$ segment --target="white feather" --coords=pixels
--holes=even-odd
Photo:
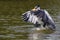
[[[54,22],[49,14],[45,9],[44,11],[45,13],[52,22],[54,23]]]

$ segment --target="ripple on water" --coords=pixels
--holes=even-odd
[[[21,40],[24,40],[25,39],[25,40],[40,40],[41,39],[41,40],[55,40],[55,39],[58,39],[59,40],[60,39],[60,34],[58,34],[58,33],[60,33],[58,30],[56,31],[55,33],[52,33],[52,34],[44,34],[40,32],[36,32],[32,30],[34,28],[33,25],[27,25],[27,26],[8,26],[8,27],[2,27],[2,28],[0,26],[1,30],[0,31],[3,31],[2,34],[0,36],[1,39],[7,39],[8,40],[8,38],[12,40],[20,40],[21,39]],[[4,32],[6,32],[6,34]],[[7,32],[8,29],[8,32]],[[4,29],[4,30],[3,29]],[[5,29],[6,29],[6,30]],[[4,30],[5,30],[5,31]],[[57,33],[56,32],[57,32]],[[57,34],[57,35],[56,35]]]

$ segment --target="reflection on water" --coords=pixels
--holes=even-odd
[[[36,30],[32,30],[34,29],[33,25],[20,26],[8,26],[4,27],[6,26],[0,27],[0,40],[60,40],[60,31],[59,27],[60,25],[58,23],[56,24],[57,28],[55,32],[50,34],[46,34],[39,32],[34,31]]]
[[[34,32],[29,35],[29,40],[60,40],[60,34],[56,32],[57,33],[48,34],[38,33],[34,33]]]

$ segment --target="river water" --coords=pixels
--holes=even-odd
[[[17,17],[16,18],[19,16],[16,17],[16,14],[12,15],[12,20],[11,21],[11,17],[10,19],[11,16],[6,16],[5,17],[3,13],[1,17],[0,16],[0,40],[60,40],[60,7],[59,9],[60,5],[60,1],[59,3],[60,0],[54,1],[56,0],[52,0],[48,1],[50,0],[47,1],[47,0],[44,2],[44,0],[42,0],[40,3],[41,7],[44,9],[48,10],[50,14],[51,11],[51,15],[55,22],[56,26],[56,31],[52,32],[54,33],[46,34],[41,32],[37,32],[34,30],[32,29],[36,28],[32,25],[30,25],[26,24],[28,25],[23,25],[19,26],[18,24],[14,25],[16,24],[13,24],[13,21],[15,23],[19,23],[20,19],[18,22],[17,19],[15,21],[13,18]],[[8,4],[6,2],[8,1],[3,1],[7,4],[6,5]],[[7,17],[7,19],[3,18],[6,17]],[[2,25],[7,25],[5,26],[1,26]],[[48,3],[45,4],[46,1]],[[11,22],[12,26],[10,24]],[[37,4],[36,1],[35,3]],[[10,3],[9,1],[8,3]],[[32,5],[31,3],[30,5]],[[53,16],[52,14],[53,12]],[[1,3],[2,3],[2,2],[1,1]],[[13,2],[12,1],[12,3],[13,3]],[[22,2],[21,1],[21,3],[22,3]],[[33,2],[32,1],[32,3],[33,3]],[[39,2],[38,1],[38,3],[39,3]],[[18,2],[18,4],[19,4],[19,3]],[[27,3],[26,2],[26,4],[27,4]],[[14,5],[15,5],[15,4],[14,3]],[[10,4],[10,6],[11,6],[11,5]],[[15,10],[15,9],[14,8],[14,10]],[[4,12],[4,11],[3,10],[3,12]],[[17,12],[18,14],[18,11]],[[14,15],[15,15],[15,16],[14,17]],[[20,24],[21,24],[21,23],[20,22]]]
[[[56,25],[56,31],[50,34],[46,34],[39,32],[33,31],[34,27],[33,25],[29,25],[19,26],[1,26],[0,29],[0,40],[60,40],[60,15],[56,16],[53,16],[53,18],[56,22],[55,21]]]

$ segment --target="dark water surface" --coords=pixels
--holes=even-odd
[[[2,1],[0,1],[0,40],[60,40],[60,0],[35,0],[37,1],[33,0],[25,0],[27,1],[23,0],[18,1],[14,0],[16,1],[12,0],[11,1],[5,0],[7,1],[4,0]],[[45,9],[50,13],[56,24],[56,31],[55,32],[50,34],[46,34],[39,32],[33,31],[34,26],[28,23],[24,23],[26,22],[22,21],[21,16],[21,14],[28,10],[32,9],[36,4],[39,4],[43,10],[44,9]]]

